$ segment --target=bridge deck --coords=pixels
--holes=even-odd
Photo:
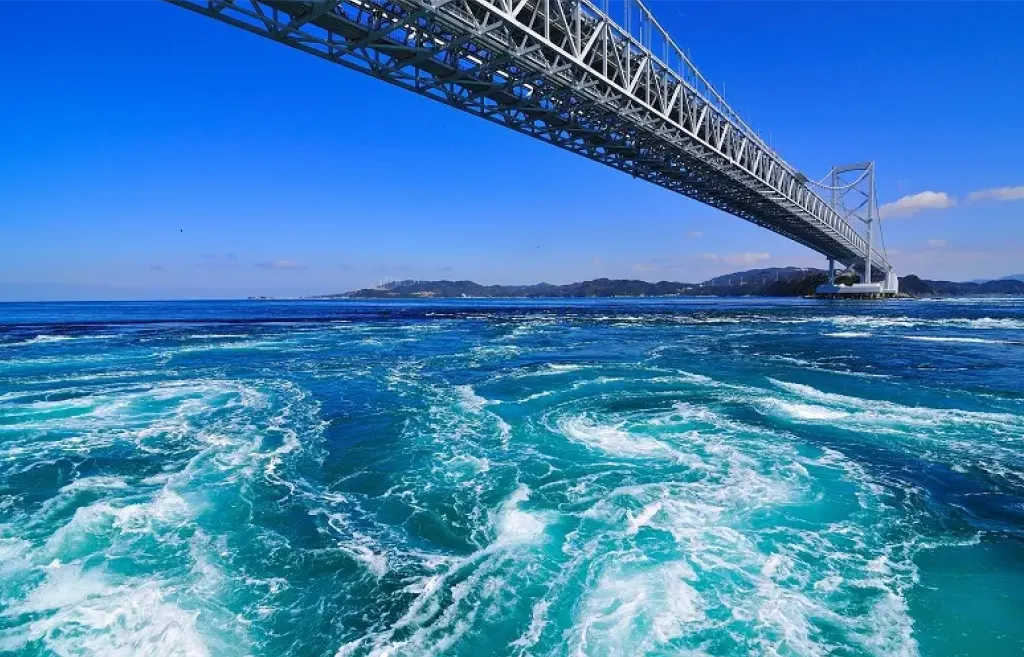
[[[847,265],[863,262],[868,247],[865,238],[804,184],[806,180],[751,131],[704,79],[639,1],[629,0],[625,22],[639,21],[639,38],[586,0],[336,0],[325,2],[299,2],[291,0],[168,0],[173,3],[368,74],[603,163],[758,224]],[[872,249],[875,275],[885,275],[890,265]]]

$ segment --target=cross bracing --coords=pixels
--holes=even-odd
[[[622,26],[589,0],[334,0],[306,2],[287,0],[168,0],[173,3],[378,78],[616,168],[755,223],[848,265],[865,260],[868,240],[806,185],[806,180],[750,129],[701,75],[639,0],[626,0]],[[883,255],[873,250],[874,272],[883,275],[891,268]]]

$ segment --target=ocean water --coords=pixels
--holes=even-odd
[[[748,300],[653,301],[268,302],[0,304],[0,655],[269,657],[793,655],[884,656],[1020,655],[1024,650],[1024,301],[999,299],[870,303]]]

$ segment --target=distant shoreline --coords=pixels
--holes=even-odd
[[[818,286],[828,281],[828,274],[822,270],[805,268],[788,267],[751,270],[720,276],[698,284],[667,281],[651,282],[633,279],[614,279],[602,278],[561,285],[542,283],[527,285],[484,285],[468,280],[437,280],[433,281],[407,280],[386,283],[374,288],[363,288],[343,293],[294,297],[288,299],[310,301],[331,300],[496,299],[545,299],[602,298],[645,299],[766,297],[813,297]],[[912,274],[899,279],[899,298],[927,298],[1024,296],[1024,281],[1011,277],[987,281],[956,282],[925,280]],[[836,283],[845,284],[859,282],[855,273],[847,271],[837,275]],[[249,300],[283,300],[282,297],[251,296]]]

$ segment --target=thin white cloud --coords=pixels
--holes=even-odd
[[[702,231],[698,231],[694,230],[696,231],[690,231],[687,235],[692,238],[702,237],[703,233]]]
[[[924,278],[959,281],[980,278],[990,279],[999,277],[1016,270],[1024,257],[1024,250],[1017,246],[1003,247],[981,250],[960,250],[955,247],[944,249],[922,248],[903,251],[899,259],[901,274],[915,274]]]
[[[932,239],[927,242],[929,247],[938,248],[943,248],[947,246],[947,241],[939,239]]]
[[[974,202],[983,201],[1013,201],[1024,200],[1024,185],[1018,186],[1008,186],[988,189],[971,192],[968,196],[968,201]]]
[[[304,266],[291,260],[283,259],[273,260],[275,261],[257,263],[258,267],[266,269],[283,270],[291,270],[304,269]]]
[[[948,208],[954,206],[956,202],[955,198],[943,192],[925,191],[916,194],[905,196],[893,202],[882,205],[879,209],[880,217],[886,218],[909,217],[924,210]]]
[[[767,252],[740,252],[727,254],[707,253],[701,255],[702,258],[713,262],[719,262],[731,265],[752,265],[770,259],[771,255]]]

